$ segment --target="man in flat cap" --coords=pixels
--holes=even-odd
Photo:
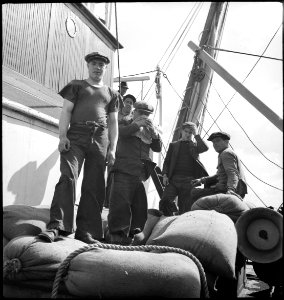
[[[83,80],[73,80],[64,87],[59,93],[64,99],[63,106],[59,122],[59,138],[60,166],[61,176],[56,186],[50,210],[50,220],[47,226],[47,230],[41,233],[39,237],[49,242],[56,240],[59,235],[67,235],[74,232],[74,207],[76,200],[76,185],[83,163],[84,167],[80,201],[77,213],[75,238],[89,244],[94,243],[103,238],[101,214],[105,196],[105,176],[106,160],[110,166],[114,163],[116,147],[118,138],[118,121],[119,95],[115,90],[103,84],[103,77],[110,60],[105,56],[96,51],[85,56],[89,77]]]
[[[109,234],[109,239],[110,243],[126,245],[130,244],[135,233],[137,233],[136,229],[143,230],[147,217],[147,197],[143,182],[147,180],[153,170],[155,163],[152,162],[149,156],[151,150],[155,152],[160,152],[162,145],[161,139],[159,134],[149,117],[154,111],[153,106],[143,101],[138,101],[134,105],[133,119],[122,121],[119,125],[119,136],[116,154],[116,160],[111,169],[112,181],[110,190],[108,222]]]
[[[201,185],[201,184],[210,185],[211,187],[202,189],[198,188],[194,188],[192,191],[192,197],[196,200],[202,197],[222,193],[235,195],[242,199],[247,193],[247,187],[244,172],[239,158],[233,150],[229,148],[230,134],[223,132],[216,132],[209,135],[208,141],[212,141],[215,151],[219,153],[218,160],[217,173],[212,176],[203,177],[192,181],[194,187]]]
[[[205,168],[199,159],[199,154],[205,152],[209,149],[206,143],[201,138],[199,134],[197,134],[197,128],[194,122],[185,122],[182,126],[181,139],[177,141],[170,143],[164,162],[162,171],[163,177],[163,183],[165,187],[162,197],[159,204],[159,210],[162,211],[165,216],[171,216],[175,214],[181,214],[190,210],[190,208],[193,203],[190,196],[192,187],[191,182],[192,180],[201,176],[207,176],[208,174]],[[195,143],[193,140],[194,137]]]

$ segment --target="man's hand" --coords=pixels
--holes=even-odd
[[[201,180],[203,179],[199,178],[201,179],[195,179],[191,181],[191,186],[193,187],[200,186],[202,184]]]
[[[163,182],[164,186],[167,186],[169,184],[169,180],[166,174],[164,175],[163,176]]]
[[[66,137],[61,137],[59,142],[58,149],[60,153],[69,151],[70,149],[70,140]]]
[[[115,152],[114,150],[110,150],[109,148],[107,155],[107,165],[110,167],[114,164],[115,160]]]
[[[152,123],[150,119],[149,119],[145,116],[142,116],[138,117],[132,122],[135,123],[140,127],[147,127],[151,126]]]
[[[195,126],[190,127],[192,128],[192,133],[194,137],[197,135],[197,127]]]

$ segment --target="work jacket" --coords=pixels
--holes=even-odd
[[[155,165],[152,161],[150,157],[150,149],[154,152],[160,152],[162,148],[162,142],[160,136],[156,139],[152,139],[152,142],[149,144],[145,143],[138,137],[133,134],[139,130],[139,126],[131,120],[129,121],[122,121],[119,125],[119,137],[117,145],[116,156],[115,162],[112,168],[111,167],[111,172],[117,172],[124,173],[135,176],[143,178],[143,181],[149,178],[150,174],[152,170]]]
[[[196,135],[195,138],[196,142],[192,141],[191,140],[188,144],[188,150],[190,154],[194,160],[194,165],[189,167],[192,167],[193,169],[194,178],[196,179],[201,177],[208,176],[208,174],[205,168],[199,159],[199,154],[205,152],[209,149],[208,145],[201,139],[200,135]],[[170,143],[164,162],[162,172],[163,176],[165,173],[169,179],[170,180],[173,174],[177,159],[181,142],[181,140],[178,141]]]

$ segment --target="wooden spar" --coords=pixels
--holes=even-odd
[[[283,131],[283,120],[251,92],[241,83],[236,79],[227,71],[213,58],[209,54],[202,50],[195,44],[191,40],[188,44],[189,48],[194,51],[198,51],[198,56],[229,84],[253,106],[280,130]]]
[[[197,124],[199,133],[201,132],[203,121],[203,116],[207,103],[207,95],[209,91],[209,84],[211,81],[213,74],[212,70],[203,62],[197,58],[196,58],[193,65],[186,89],[183,102],[180,110],[178,119],[172,140],[175,141],[179,139],[181,125],[186,121],[191,121]],[[224,21],[227,11],[228,3],[224,2],[213,2],[210,7],[199,46],[208,45],[219,45],[221,40],[220,38],[223,30]],[[203,69],[206,75],[201,82],[198,82],[193,71]],[[214,57],[216,57],[217,51],[211,49],[210,54]]]

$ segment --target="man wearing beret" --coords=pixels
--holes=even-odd
[[[63,106],[59,122],[59,138],[60,166],[61,176],[56,186],[50,210],[50,220],[47,226],[47,231],[41,233],[39,237],[49,242],[53,242],[60,235],[67,235],[74,232],[74,207],[76,200],[76,183],[84,162],[83,180],[81,190],[81,196],[77,213],[75,238],[89,244],[94,243],[103,238],[101,213],[105,197],[105,176],[106,160],[110,166],[114,163],[116,147],[118,138],[118,123],[119,93],[103,84],[103,77],[110,62],[108,57],[96,52],[85,55],[89,76],[86,80],[73,80],[64,87],[59,93],[64,99]]]
[[[218,162],[217,171],[216,175],[204,177],[192,181],[193,186],[198,186],[203,184],[212,186],[211,187],[202,189],[198,188],[194,188],[192,191],[192,197],[196,200],[201,197],[221,193],[236,195],[241,199],[247,194],[247,187],[244,172],[239,158],[233,150],[229,148],[230,135],[224,132],[215,132],[210,135],[208,139],[210,141],[212,141],[215,151],[219,153],[218,158]]]
[[[162,145],[161,139],[158,132],[149,117],[154,110],[153,106],[144,101],[139,101],[134,104],[133,120],[124,120],[119,125],[119,136],[116,154],[116,160],[111,169],[112,176],[112,182],[110,190],[108,223],[109,233],[109,243],[126,245],[130,244],[137,228],[143,230],[147,217],[147,197],[143,182],[148,179],[155,165],[149,157],[150,149],[155,152],[160,152]]]
[[[204,152],[209,149],[207,145],[197,133],[197,129],[195,123],[189,122],[185,122],[182,126],[181,139],[177,141],[170,143],[164,162],[162,171],[163,177],[163,183],[165,187],[162,197],[159,204],[159,210],[162,211],[165,216],[171,216],[175,214],[181,214],[190,210],[190,208],[193,203],[190,196],[192,188],[191,183],[192,180],[201,176],[207,176],[208,174],[205,168],[199,159],[199,154]],[[193,137],[195,138],[195,142],[193,141]],[[176,204],[176,196],[178,198]]]

